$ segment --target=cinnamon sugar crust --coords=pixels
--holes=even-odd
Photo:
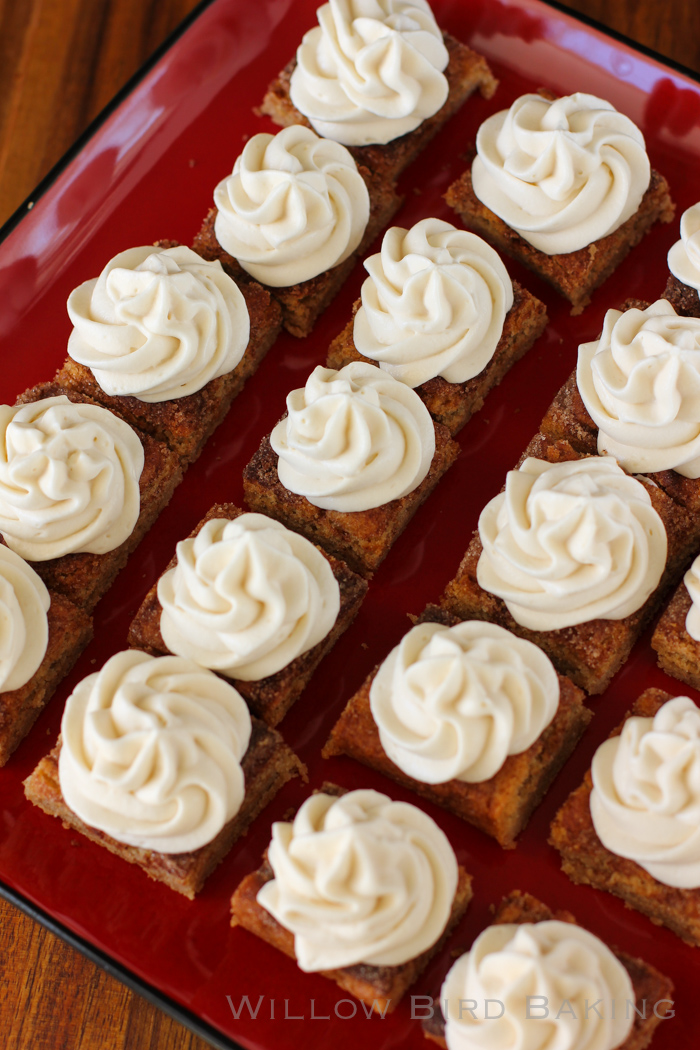
[[[505,319],[502,335],[490,361],[478,375],[462,383],[450,383],[439,375],[415,388],[435,420],[446,426],[453,437],[483,405],[487,394],[499,384],[513,364],[527,352],[544,330],[548,320],[545,306],[514,280],[513,285],[514,302]],[[354,344],[354,320],[351,320],[331,344],[328,351],[327,367],[338,370],[353,361],[377,364],[359,353]],[[362,304],[358,299],[353,306],[353,317]]]
[[[696,317],[700,318],[700,295],[697,289],[686,285],[670,273],[662,297],[671,303],[678,314],[684,316]]]
[[[612,233],[579,250],[567,254],[547,255],[535,248],[507,225],[478,199],[473,189],[470,168],[446,190],[445,200],[458,214],[466,226],[482,236],[499,250],[509,254],[550,284],[572,304],[571,315],[580,314],[590,301],[592,292],[604,282],[657,221],[667,223],[673,221],[675,209],[666,179],[652,169],[650,183],[636,213]]]
[[[208,876],[225,857],[235,842],[246,833],[252,822],[274,797],[287,781],[296,776],[307,780],[306,768],[277,732],[258,720],[253,718],[251,739],[242,763],[245,780],[245,795],[241,809],[210,843],[193,852],[177,854],[166,854],[121,843],[105,833],[85,824],[67,806],[63,798],[58,777],[58,762],[61,746],[60,739],[50,754],[43,758],[24,783],[26,797],[45,812],[62,820],[64,827],[79,832],[91,841],[103,846],[121,858],[140,867],[150,878],[164,883],[172,889],[191,899],[199,892]]]
[[[365,511],[343,512],[318,508],[302,496],[288,491],[279,480],[277,468],[278,457],[270,445],[269,435],[264,437],[260,447],[244,470],[243,480],[245,500],[252,509],[276,519],[320,546],[327,552],[345,561],[352,570],[367,578],[371,577],[420,506],[428,497],[442,476],[457,458],[460,450],[445,427],[435,422],[436,451],[428,474],[418,487],[405,496]]]
[[[691,517],[686,509],[674,502],[665,491],[646,481],[652,504],[664,523],[668,540],[668,551],[666,567],[657,588],[636,612],[621,620],[596,619],[573,626],[549,631],[532,631],[517,623],[502,600],[479,587],[476,574],[478,561],[483,549],[477,529],[474,534],[456,575],[447,585],[440,605],[461,619],[482,619],[495,623],[536,644],[546,652],[559,672],[590,694],[598,694],[605,690],[613,676],[626,660],[634,644],[660,607],[669,588],[675,585],[695,547]],[[582,458],[566,440],[554,441],[540,433],[532,441],[521,458],[521,462],[528,456],[558,462]]]
[[[658,654],[658,664],[665,672],[696,689],[700,689],[700,643],[690,636],[686,628],[686,618],[692,604],[692,600],[684,582],[681,581],[658,623],[651,640],[652,647]]]
[[[634,861],[614,854],[603,845],[595,830],[590,812],[591,774],[589,769],[582,784],[573,792],[559,810],[551,826],[549,842],[560,852],[563,870],[573,882],[592,886],[620,897],[627,906],[643,913],[656,925],[665,925],[690,945],[700,946],[700,889],[681,889],[663,884]],[[620,735],[625,722],[632,716],[652,718],[671,695],[661,690],[650,688],[641,694],[623,720],[610,734],[611,738]]]
[[[60,683],[70,671],[93,635],[92,618],[59,593],[50,593],[51,602],[47,615],[49,635],[46,652],[38,669],[29,681],[17,689],[0,693],[0,767],[5,764],[13,752],[29,732],[34,723]]]
[[[340,610],[335,624],[327,636],[314,647],[296,658],[279,672],[257,681],[244,681],[221,675],[232,684],[244,698],[252,712],[270,726],[276,726],[302,693],[320,662],[354,620],[368,588],[367,582],[347,567],[345,563],[321,551],[329,562],[340,590]],[[130,626],[127,640],[130,647],[141,649],[155,656],[169,653],[160,630],[160,619],[162,608],[158,600],[156,583],[149,591]],[[233,520],[246,512],[231,504],[215,504],[190,534],[192,538],[200,532],[206,522],[214,518],[226,518]],[[163,574],[177,565],[177,559],[175,555],[166,567]]]
[[[344,754],[380,772],[432,802],[443,807],[496,839],[503,848],[515,848],[515,842],[556,776],[570,755],[593,715],[583,704],[584,693],[565,677],[559,676],[559,707],[554,719],[537,740],[524,753],[508,756],[500,770],[488,780],[478,783],[469,783],[456,779],[440,784],[424,784],[407,775],[389,759],[382,747],[378,728],[372,715],[369,698],[370,688],[378,669],[376,667],[347,705],[336,723],[322,752],[324,758]],[[439,622],[449,627],[460,621],[437,607],[429,606],[418,622]]]
[[[89,613],[109,588],[117,575],[171,498],[182,477],[182,468],[178,457],[167,445],[133,427],[144,448],[144,467],[139,481],[140,495],[140,514],[131,535],[117,548],[104,554],[81,553],[69,554],[49,560],[30,563],[49,589],[64,595],[73,603]],[[98,404],[94,400],[81,394],[55,377],[53,381],[39,384],[25,391],[16,401],[16,405],[33,403],[42,399],[62,395],[77,403]]]
[[[657,1026],[672,1007],[673,982],[650,964],[613,947],[612,951],[625,968],[631,980],[635,998],[634,1026],[626,1039],[617,1050],[642,1050],[649,1045]],[[554,920],[576,924],[574,916],[569,911],[553,910],[530,894],[516,890],[502,900],[495,913],[493,924],[532,923]],[[445,1032],[445,1022],[440,1003],[436,1001],[433,1016],[423,1022],[424,1035],[446,1049]],[[656,1004],[657,1009],[647,1011],[646,1005]]]
[[[444,72],[448,82],[448,97],[441,109],[412,132],[406,134],[384,145],[376,144],[349,148],[357,163],[365,166],[384,180],[393,182],[408,165],[414,161],[428,143],[474,91],[478,90],[484,99],[491,99],[498,85],[484,57],[474,51],[447,33],[443,33],[443,39],[449,54],[449,62]],[[282,127],[298,123],[311,128],[310,122],[292,104],[289,93],[290,79],[297,64],[294,57],[269,85],[260,110]]]

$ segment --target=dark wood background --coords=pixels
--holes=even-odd
[[[166,37],[197,6],[198,0],[0,0],[0,225],[15,210],[97,114]],[[9,905],[0,900],[0,1043],[9,1050],[207,1050],[204,1043]],[[563,4],[574,12],[581,12],[700,73],[700,4],[695,0],[569,0]]]

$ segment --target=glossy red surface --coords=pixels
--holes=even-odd
[[[175,546],[216,499],[241,501],[241,469],[284,407],[284,395],[324,359],[328,342],[345,323],[364,274],[359,266],[343,292],[308,340],[280,339],[96,614],[96,638],[0,777],[0,880],[152,985],[246,1047],[285,1049],[305,1040],[314,1047],[424,1045],[408,1001],[387,1019],[335,1016],[342,993],[321,977],[301,974],[294,964],[243,931],[228,927],[228,897],[242,875],[256,867],[273,821],[307,793],[299,782],[289,784],[210,880],[197,902],[190,903],[99,848],[79,839],[24,801],[21,782],[56,739],[65,698],[75,682],[124,645],[128,622]],[[194,24],[110,118],[0,248],[1,397],[10,403],[25,386],[50,377],[63,360],[69,329],[64,300],[76,284],[97,274],[112,254],[166,236],[189,243],[210,203],[213,187],[229,170],[246,137],[270,126],[253,112],[269,80],[288,59],[302,32],[313,24],[316,0],[217,0]],[[534,277],[507,263],[513,275],[548,303],[551,321],[544,335],[460,435],[461,457],[377,572],[361,614],[280,728],[309,766],[312,787],[328,777],[348,786],[370,785],[410,801],[410,795],[348,760],[321,761],[319,749],[348,697],[407,628],[406,612],[419,612],[453,575],[484,503],[495,494],[575,361],[577,343],[597,336],[606,308],[632,296],[655,299],[666,282],[666,250],[677,237],[677,224],[656,228],[577,318]],[[679,211],[696,201],[700,132],[700,89],[693,81],[534,0],[434,0],[439,24],[487,55],[502,82],[493,101],[471,100],[401,181],[407,199],[396,221],[405,227],[428,215],[452,218],[440,195],[464,167],[463,154],[483,118],[541,83],[563,93],[581,89],[600,94],[641,124],[654,165],[668,176]],[[556,907],[566,906],[604,939],[653,962],[676,981],[676,1016],[662,1024],[653,1044],[657,1049],[695,1047],[695,990],[700,972],[700,954],[606,894],[573,886],[560,871],[557,856],[546,843],[549,822],[560,803],[579,781],[595,747],[645,685],[684,691],[656,669],[647,635],[605,696],[590,701],[597,717],[514,851],[505,852],[487,837],[433,807],[421,803],[447,832],[463,865],[475,876],[475,898],[465,920],[413,991],[436,995],[455,949],[466,947],[489,920],[489,907],[514,886],[531,891]],[[233,1016],[245,994],[258,1013]],[[346,999],[337,1012],[352,1014],[352,1003]]]

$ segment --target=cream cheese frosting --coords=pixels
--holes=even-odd
[[[143,247],[129,249],[112,258],[98,278],[82,283],[68,298],[68,312],[74,327],[68,343],[68,355],[91,370],[101,388],[109,395],[130,395],[148,403],[159,403],[195,393],[213,379],[231,371],[239,363],[248,344],[250,323],[245,299],[233,280],[224,272],[219,261],[208,262],[187,247],[179,246],[165,250]]]
[[[559,698],[558,677],[548,657],[536,646],[491,623],[470,620],[448,628],[431,622],[414,626],[382,664],[370,687],[370,706],[385,754],[406,774],[423,783],[436,784],[456,779],[475,784],[490,779],[500,770],[508,755],[521,753],[533,744],[556,714]]]
[[[246,513],[235,519],[211,519],[196,536],[177,543],[177,565],[158,580],[157,593],[162,609],[159,628],[168,649],[199,664],[240,680],[257,680],[272,675],[325,638],[334,625],[340,608],[340,590],[328,561],[312,543],[262,514]]]
[[[536,923],[490,925],[476,938],[471,949],[453,964],[442,987],[441,1000],[446,1021],[445,1038],[449,1050],[555,1050],[613,1050],[623,1044],[632,1029],[636,997],[627,970],[607,946],[594,935],[572,923],[550,920]]]
[[[668,253],[668,267],[672,274],[685,285],[700,290],[700,202],[683,212],[680,223],[681,238],[672,246]]]
[[[590,810],[595,830],[604,846],[615,854],[635,861],[658,881],[683,890],[700,887],[700,710],[688,697],[677,697],[664,704],[653,718],[633,716],[626,721],[620,735],[607,740],[597,750],[592,763],[593,788],[590,798]]]
[[[666,563],[667,539],[664,526],[643,483],[625,474],[612,457],[591,457],[554,464],[528,457],[518,470],[508,472],[505,491],[490,501],[479,518],[479,533],[484,547],[477,566],[477,582],[485,590],[502,598],[515,621],[532,630],[553,630],[599,618],[622,619],[639,609],[658,585]]]
[[[577,384],[586,408],[599,429],[598,450],[600,454],[612,454],[627,471],[644,473],[672,469],[687,477],[700,478],[700,318],[678,316],[670,303],[662,298],[644,310],[607,311],[600,340],[579,345]]]
[[[0,531],[9,547],[28,561],[43,561],[76,552],[105,553],[118,547],[132,532],[140,511],[139,481],[144,465],[143,447],[133,428],[111,412],[94,404],[73,403],[62,395],[19,406],[0,406]]]
[[[216,186],[214,197],[218,212],[215,222],[215,234],[223,249],[236,258],[244,269],[263,284],[274,287],[291,286],[310,279],[344,261],[360,245],[369,217],[370,205],[367,187],[352,156],[344,146],[319,137],[306,127],[294,124],[273,135],[261,133],[252,137],[235,163],[233,173]]]
[[[18,555],[4,545],[0,545],[0,692],[15,690],[27,683],[39,668],[45,655],[48,643],[48,622],[47,615],[50,605],[50,595],[44,583],[34,570]]]
[[[126,844],[167,854],[192,852],[209,843],[240,809],[246,788],[241,763],[250,739],[251,723],[248,709],[236,689],[211,672],[176,656],[153,657],[135,649],[114,654],[100,671],[85,678],[68,698],[61,725],[62,743],[58,765],[61,790],[67,805],[82,821]]]
[[[686,616],[685,627],[688,634],[696,641],[700,641],[700,555],[694,561],[684,576],[684,583],[691,599],[691,605]]]
[[[399,965],[429,949],[441,936],[449,919],[458,881],[458,862],[446,837],[431,818],[411,804],[396,802],[373,790],[354,790],[337,798],[320,792],[305,800],[292,823],[273,823],[268,859],[275,876],[260,889],[257,900],[282,925],[294,934],[294,948],[299,967],[307,973],[364,963],[380,966]]]
[[[448,65],[449,55],[429,5],[425,0],[331,0],[317,10],[318,26],[306,33],[297,52],[297,60],[290,84],[290,97],[293,104],[310,122],[317,133],[349,146],[385,143],[412,131],[441,108],[448,96],[449,86],[443,72]]]
[[[650,182],[650,165],[641,131],[627,118],[606,101],[589,94],[577,93],[551,101],[537,94],[527,94],[517,99],[510,108],[493,115],[480,126],[477,136],[477,154],[472,167],[473,190],[480,201],[538,250],[548,255],[574,252],[612,233],[637,211]]]
[[[492,358],[501,336],[506,315],[513,305],[513,285],[499,255],[479,237],[438,219],[426,218],[409,229],[391,227],[384,236],[380,253],[369,257],[364,264],[369,274],[362,287],[362,304],[354,319],[354,342],[358,351],[412,389],[439,375],[451,383],[462,383],[480,373]]]
[[[340,511],[361,511],[382,505],[412,492],[427,476],[435,451],[435,430],[428,410],[415,392],[375,366],[359,362],[353,362],[338,371],[317,366],[311,374],[304,388],[293,391],[287,397],[287,414],[272,431],[270,442],[279,459],[278,472],[281,483],[290,491],[304,496],[316,507]]]

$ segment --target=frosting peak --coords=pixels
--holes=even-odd
[[[406,774],[423,783],[443,783],[455,778],[471,783],[486,781],[498,772],[509,755],[522,753],[533,744],[556,714],[559,698],[558,678],[549,659],[539,648],[496,625],[472,620],[449,628],[430,622],[413,627],[382,664],[370,688],[370,706],[385,754]]]
[[[553,1050],[610,1050],[622,1046],[633,1026],[633,1017],[627,1004],[636,1002],[632,983],[624,966],[604,943],[592,934],[573,923],[550,920],[537,923],[499,924],[488,927],[476,938],[470,951],[459,958],[448,972],[440,994],[446,1019],[445,1037],[449,1050]],[[549,1007],[546,1016],[536,1010],[543,1002]],[[494,1002],[501,1005],[500,1017],[495,1011]],[[465,1003],[473,1009],[461,1009]]]
[[[100,671],[82,680],[68,699],[61,724],[62,744],[59,760],[59,782],[67,805],[86,823],[125,843],[166,854],[191,852],[210,842],[238,811],[244,798],[244,778],[240,763],[248,747],[251,730],[250,712],[234,687],[191,661],[172,656],[154,657],[135,649],[114,654]]]
[[[144,466],[144,449],[134,429],[107,409],[93,404],[72,403],[64,394],[19,406],[0,406],[0,530],[10,548],[30,561],[43,561],[76,552],[106,553],[116,548],[129,537],[138,518],[140,507],[139,480]]]
[[[290,286],[312,278],[344,261],[360,245],[369,217],[369,195],[365,182],[348,150],[338,143],[318,138],[309,128],[294,124],[274,135],[259,133],[250,139],[235,163],[232,175],[220,182],[213,193],[218,212],[215,222],[215,234],[221,246],[238,260],[242,267],[256,279],[271,287]]]
[[[449,56],[427,0],[331,0],[317,10],[319,26],[306,33],[297,53],[297,63],[290,81],[290,97],[297,109],[308,118],[317,133],[347,145],[360,146],[372,143],[385,143],[412,131],[441,108],[448,96],[449,86],[443,71],[448,64]]]
[[[90,368],[102,389],[109,395],[130,395],[152,404],[186,396],[200,390],[212,379],[230,372],[240,361],[248,343],[250,322],[244,297],[232,279],[223,270],[219,261],[208,262],[183,245],[160,251],[145,246],[121,252],[108,263],[99,278],[85,282],[73,291],[68,300],[68,312],[74,327],[67,346],[70,357]]]
[[[644,310],[607,311],[600,340],[580,345],[577,370],[578,387],[587,409],[599,429],[598,452],[614,455],[623,467],[631,472],[646,472],[673,469],[687,477],[700,478],[700,319],[678,316],[670,303],[662,298]]]
[[[700,290],[700,202],[685,211],[681,217],[680,226],[681,238],[670,249],[668,255],[668,267],[672,274],[687,286]]]
[[[655,878],[666,885],[687,889],[700,887],[700,710],[688,697],[677,697],[664,704],[653,718],[631,717],[625,723],[620,735],[607,740],[598,748],[592,763],[593,790],[590,797],[591,814],[596,831],[603,845],[615,854],[634,860]]]
[[[476,570],[480,587],[502,598],[517,623],[534,630],[553,630],[599,618],[622,619],[640,608],[658,584],[666,563],[667,539],[663,522],[652,505],[648,491],[641,482],[625,474],[612,457],[591,457],[554,464],[528,457],[518,470],[508,472],[505,491],[491,500],[478,519],[483,551]]]
[[[448,840],[432,819],[411,804],[396,802],[373,790],[356,790],[337,797],[321,793],[311,796],[301,807],[292,823],[274,823],[268,857],[275,877],[260,889],[257,901],[294,935],[295,954],[301,970],[311,972],[364,963],[380,966],[397,966],[429,949],[442,934],[449,918],[458,881],[458,864]]]
[[[437,219],[428,217],[408,230],[393,226],[384,236],[380,253],[369,257],[364,264],[369,274],[362,287],[362,305],[354,320],[354,343],[360,353],[378,362],[380,367],[413,388],[440,374],[448,382],[461,383],[480,373],[490,361],[501,336],[505,317],[513,304],[512,284],[504,265],[494,250],[477,236]]]
[[[494,115],[481,124],[477,136],[477,154],[472,169],[473,191],[481,201],[528,242],[545,254],[571,253],[613,232],[637,211],[650,182],[650,166],[642,134],[629,118],[617,112],[611,104],[590,94],[578,93],[551,101],[536,94],[526,94],[515,101],[510,108]]]
[[[177,566],[164,574],[158,582],[158,596],[162,609],[160,631],[169,650],[239,680],[257,680],[272,675],[321,641],[333,628],[340,606],[340,589],[327,559],[307,540],[264,515],[248,513],[233,519],[210,519],[195,538],[182,541],[177,545]]]
[[[311,374],[304,388],[291,392],[287,399],[288,414],[273,430],[270,438],[272,447],[279,457],[278,470],[280,481],[289,491],[303,495],[316,507],[341,511],[359,511],[382,505],[413,491],[428,474],[435,450],[435,430],[428,410],[415,392],[374,366],[360,362],[354,362],[337,371],[317,366]]]

